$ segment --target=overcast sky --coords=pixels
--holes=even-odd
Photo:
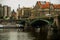
[[[33,5],[35,5],[37,1],[49,1],[49,0],[0,0],[0,4],[5,5],[7,5],[11,7],[11,8],[16,10],[18,8],[18,4],[20,4],[20,7],[24,7],[22,6],[29,7],[33,7]],[[50,0],[51,4],[52,3],[56,4],[60,4],[60,0]]]

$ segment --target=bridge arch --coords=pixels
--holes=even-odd
[[[32,35],[33,35],[39,40],[47,40],[48,30],[48,26],[49,28],[50,22],[48,20],[40,19],[37,19],[33,20],[30,24],[32,28],[31,31],[32,29]]]
[[[40,19],[37,19],[33,20],[30,24],[30,25],[35,27],[36,26],[40,26],[47,25],[51,25],[51,24],[48,20]]]

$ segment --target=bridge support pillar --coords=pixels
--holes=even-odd
[[[58,31],[60,31],[60,25],[58,16],[57,15],[54,19],[54,21],[55,25],[53,26],[56,26]]]
[[[57,40],[60,39],[59,36],[60,38],[60,28],[59,17],[57,15],[54,19],[55,26],[54,24],[54,26],[58,27],[56,28],[57,30]]]
[[[27,27],[27,23],[25,23],[24,30],[25,31]]]

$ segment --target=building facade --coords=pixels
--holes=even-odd
[[[31,12],[32,8],[28,7],[22,7],[24,8],[19,8],[21,9],[16,11],[18,11],[18,17],[21,18],[29,18],[31,16]]]
[[[11,8],[6,5],[4,5],[3,8],[3,16],[6,17],[10,17],[11,15]]]
[[[10,17],[11,17],[11,7],[8,7],[7,10],[7,16]]]
[[[33,8],[28,8],[24,7],[22,10],[22,18],[29,18],[31,15],[31,9]]]
[[[14,10],[10,13],[12,13],[10,18],[14,20],[15,20],[19,19],[17,18],[17,14]]]
[[[2,20],[3,16],[3,7],[1,3],[0,5],[0,17]]]
[[[20,18],[42,18],[46,17],[44,18],[52,17],[58,15],[60,15],[60,4],[53,4],[49,2],[43,1],[37,1],[34,7],[33,8],[25,7],[19,9],[18,7],[19,11],[18,9],[18,14]]]
[[[32,15],[35,17],[46,17],[51,16],[60,15],[60,4],[53,4],[49,2],[43,1],[45,2],[39,1],[38,0],[32,11]]]

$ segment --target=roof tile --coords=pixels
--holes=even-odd
[[[49,2],[44,3],[46,4],[41,4],[41,2],[39,1],[37,1],[37,5],[42,8],[49,8],[50,4]],[[60,4],[53,4],[53,7],[56,8],[60,8]]]

